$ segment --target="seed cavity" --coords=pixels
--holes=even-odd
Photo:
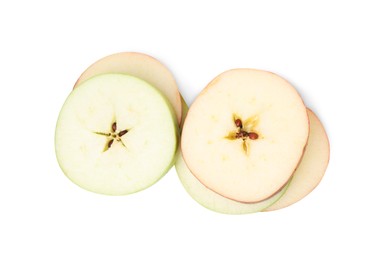
[[[234,114],[233,117],[233,121],[235,125],[236,129],[230,132],[229,133],[225,138],[231,140],[235,140],[239,139],[242,140],[242,148],[246,155],[248,155],[250,150],[250,141],[259,139],[260,135],[255,130],[259,122],[259,120],[257,116],[253,116],[246,119],[247,120],[242,120],[238,115]]]
[[[109,133],[99,132],[94,132],[95,134],[105,136],[107,137],[107,140],[105,145],[103,151],[104,152],[111,148],[115,141],[122,144],[125,148],[126,148],[125,144],[122,141],[121,137],[128,133],[130,129],[126,129],[122,130],[117,133],[117,124],[115,121],[111,126],[111,130]]]
[[[111,133],[95,132],[94,133],[96,134],[106,136],[111,136]]]

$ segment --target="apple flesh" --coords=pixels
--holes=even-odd
[[[74,88],[81,84],[85,81],[97,75],[109,73],[114,73],[127,74],[141,79],[147,82],[151,85],[159,89],[167,98],[173,107],[179,125],[181,121],[182,107],[179,91],[175,80],[172,74],[165,65],[156,59],[146,54],[133,52],[123,52],[110,55],[99,60],[86,69],[79,78],[75,84]]]
[[[320,182],[324,175],[329,162],[330,152],[329,140],[322,124],[316,115],[312,111],[308,109],[308,113],[310,122],[310,133],[305,151],[302,160],[294,174],[287,190],[283,196],[274,204],[264,211],[271,211],[281,209],[297,202],[314,190]]]
[[[305,106],[297,91],[284,79],[272,73],[253,69],[234,69],[221,74],[212,81],[200,94],[192,104],[186,118],[182,134],[181,145],[182,154],[185,162],[192,173],[204,186],[225,197],[237,201],[247,203],[254,203],[262,201],[272,196],[284,187],[291,177],[298,165],[302,157],[309,133],[309,121]]]
[[[133,193],[149,187],[163,176],[173,164],[177,146],[178,127],[172,107],[161,92],[144,81],[132,76],[120,74],[104,74],[92,78],[82,83],[72,91],[63,106],[58,119],[55,136],[55,144],[57,159],[61,168],[68,178],[85,189],[98,193],[112,195],[123,195]]]
[[[248,204],[234,201],[221,196],[207,188],[195,178],[188,168],[182,156],[180,148],[177,154],[177,158],[175,164],[175,168],[178,176],[183,186],[189,195],[198,203],[206,208],[219,213],[228,214],[245,214],[258,212],[267,208],[281,198],[288,186],[288,184],[273,196],[261,202]],[[182,120],[181,125],[184,126],[184,121],[188,111],[188,106],[181,96],[183,105]]]
[[[180,125],[180,131],[182,131],[184,125],[185,119],[187,115],[189,108],[183,97],[180,94],[182,106],[182,115]]]
[[[191,173],[189,169],[185,163],[181,153],[179,150],[177,157],[175,165],[176,171],[181,182],[183,186],[189,195],[198,203],[206,208],[219,213],[228,214],[245,214],[258,212],[263,210],[269,207],[278,200],[280,199],[285,192],[288,186],[288,184],[284,187],[278,192],[274,195],[267,199],[257,203],[243,203],[239,202],[226,198],[211,190],[206,187]]]

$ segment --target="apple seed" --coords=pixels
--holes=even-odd
[[[95,134],[102,135],[108,137],[107,140],[107,142],[104,148],[103,152],[107,151],[112,145],[114,141],[115,140],[120,143],[125,147],[126,147],[122,141],[120,137],[121,137],[127,133],[128,133],[130,129],[127,129],[120,131],[117,133],[117,124],[118,123],[114,122],[111,127],[111,131],[110,133],[98,132],[94,132]]]
[[[251,140],[255,140],[259,137],[257,133],[251,132],[249,134],[248,132],[248,136]]]
[[[123,130],[119,132],[118,135],[120,137],[121,137],[127,133],[129,131],[127,130]]]
[[[243,126],[242,125],[242,121],[239,119],[237,119],[235,120],[235,124],[238,128],[242,128]]]

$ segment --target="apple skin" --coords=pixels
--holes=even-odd
[[[298,165],[302,157],[309,133],[309,121],[305,105],[300,95],[290,83],[281,77],[273,73],[252,69],[234,69],[222,73],[209,83],[192,104],[188,113],[182,133],[181,148],[184,159],[193,175],[205,186],[215,192],[227,198],[244,203],[256,203],[262,201],[276,193],[288,182]],[[245,148],[245,142],[240,139],[237,134],[236,118],[243,120],[243,126],[249,125],[249,133],[256,133],[260,136],[256,141],[247,140],[249,149]]]
[[[120,52],[105,57],[95,62],[84,71],[78,79],[74,86],[74,88],[93,76],[109,73],[115,73],[131,75],[141,79],[147,82],[151,85],[159,89],[167,98],[173,107],[179,125],[181,121],[182,107],[180,95],[178,87],[173,75],[167,67],[158,60],[151,56],[143,53],[133,52]]]
[[[313,191],[321,181],[325,173],[329,163],[330,153],[330,147],[329,140],[323,125],[316,115],[308,108],[308,114],[310,121],[310,133],[303,157],[297,169],[293,175],[292,179],[286,192],[276,203],[264,210],[267,211],[273,211],[287,207],[301,200]]]
[[[190,171],[185,163],[181,153],[181,150],[179,149],[176,156],[175,168],[180,181],[188,194],[200,205],[210,210],[218,213],[235,215],[244,214],[248,214],[263,211],[281,198],[288,188],[289,182],[279,191],[270,198],[262,202],[249,204],[237,202],[224,197],[214,192],[203,185]],[[181,129],[184,125],[184,122],[189,108],[182,96],[183,112],[182,114]]]
[[[286,185],[275,195],[271,198],[256,204],[249,204],[237,202],[226,198],[212,191],[199,182],[192,174],[185,163],[179,149],[175,166],[179,178],[183,186],[187,192],[194,200],[207,209],[220,213],[227,214],[247,214],[257,212],[268,212],[278,210],[289,206],[299,201],[305,197],[317,187],[324,175],[329,164],[330,150],[329,140],[327,135],[321,122],[312,110],[308,109],[307,110],[310,121],[310,133],[303,157],[293,175]],[[183,110],[183,119],[187,110]]]
[[[84,82],[71,92],[62,108],[58,118],[55,136],[55,149],[58,162],[65,175],[74,183],[86,190],[105,195],[127,195],[150,187],[166,174],[173,165],[178,144],[179,136],[177,121],[170,103],[160,91],[142,80],[129,75],[119,74],[102,74],[94,77]],[[113,129],[119,133],[113,137],[113,134],[107,135]],[[145,163],[149,158],[153,158],[151,163]],[[112,146],[109,140],[114,139]]]
[[[180,95],[182,106],[182,116],[180,124],[180,133],[182,132],[184,125],[185,120],[188,112],[189,108],[186,102],[182,96],[181,97],[181,93]]]
[[[256,203],[242,203],[226,198],[207,188],[192,174],[185,163],[180,150],[177,152],[177,159],[175,165],[176,171],[180,181],[188,194],[198,203],[202,206],[212,211],[219,213],[233,215],[249,214],[263,211],[275,203],[281,198],[288,188],[289,182],[277,192],[269,198],[263,201]]]

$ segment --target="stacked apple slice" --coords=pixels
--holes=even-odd
[[[306,108],[298,93],[286,80],[272,73],[250,69],[238,69],[225,72],[214,79],[199,95],[190,108],[184,124],[181,142],[181,149],[176,164],[176,168],[181,181],[190,195],[203,206],[222,213],[237,214],[279,209],[294,203],[304,197],[319,183],[326,169],[329,157],[329,143],[322,125],[314,114]]]
[[[63,106],[58,119],[55,138],[57,159],[63,171],[73,182],[86,189],[100,194],[119,195],[130,194],[149,187],[158,180],[173,166],[178,143],[178,124],[181,120],[182,105],[179,92],[173,76],[165,66],[155,59],[147,55],[139,53],[117,53],[104,58],[91,65],[80,77],[76,83],[74,88]]]
[[[251,69],[236,69],[225,72],[215,78],[200,94],[189,109],[180,94],[176,83],[170,71],[156,59],[142,53],[125,52],[108,56],[94,63],[80,76],[62,108],[58,119],[55,140],[57,159],[64,173],[75,183],[85,189],[98,193],[112,195],[125,195],[145,189],[155,183],[175,164],[178,175],[185,189],[198,203],[214,211],[229,214],[241,214],[280,209],[299,201],[313,190],[323,177],[329,161],[329,142],[323,126],[315,114],[305,107],[303,100],[291,84],[279,76],[269,72]],[[182,135],[180,148],[178,148],[180,134]]]

